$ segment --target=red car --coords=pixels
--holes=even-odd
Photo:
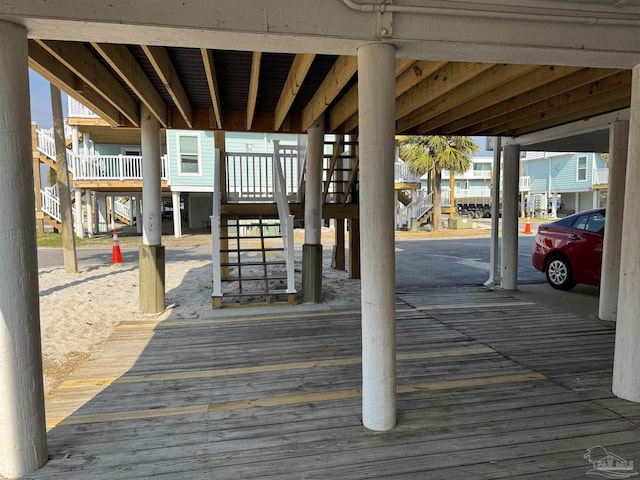
[[[539,225],[532,256],[532,261],[534,268],[545,273],[548,283],[554,288],[562,290],[569,290],[579,283],[599,286],[600,279],[605,221],[605,209],[601,208],[580,212],[553,222]]]

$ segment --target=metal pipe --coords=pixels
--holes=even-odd
[[[353,10],[364,12],[377,12],[406,13],[432,15],[449,15],[479,18],[514,20],[533,22],[542,21],[556,23],[572,23],[592,25],[640,26],[640,18],[628,19],[629,13],[615,13],[616,17],[612,18],[599,18],[583,12],[572,12],[573,14],[553,15],[554,11],[566,12],[568,9],[547,9],[544,14],[512,11],[500,13],[499,8],[512,8],[514,7],[497,4],[483,4],[482,6],[465,2],[460,2],[460,8],[440,7],[441,2],[431,2],[436,5],[430,6],[425,5],[417,6],[395,5],[383,2],[375,4],[369,3],[359,3],[354,0],[342,0],[345,5]],[[601,12],[597,13],[607,13],[611,15],[611,12]]]

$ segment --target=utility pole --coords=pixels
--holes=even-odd
[[[65,270],[68,273],[78,273],[73,219],[71,201],[69,175],[66,152],[62,107],[61,94],[59,89],[51,83],[51,97],[54,135],[56,155],[57,177],[57,182],[60,204],[61,228],[63,244],[63,251]]]

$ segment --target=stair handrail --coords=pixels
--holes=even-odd
[[[45,130],[47,129],[37,129],[37,145],[38,151],[42,153],[54,162],[56,161],[56,155],[55,142],[53,134],[53,129]],[[69,172],[75,175],[74,155],[69,149],[65,149],[67,157],[67,163]]]
[[[130,199],[124,204],[119,201],[114,201],[114,212],[127,220],[131,223],[132,222],[131,203]]]
[[[212,238],[212,260],[213,270],[212,274],[213,285],[212,298],[216,297],[221,298],[223,295],[222,289],[221,272],[222,267],[221,262],[220,222],[221,208],[220,181],[220,150],[215,148],[214,165],[214,178],[213,201],[213,213],[210,217],[211,232]]]
[[[53,187],[46,187],[41,190],[42,208],[41,206],[42,211],[55,220],[61,224],[60,202],[57,193],[57,186]]]
[[[295,268],[293,228],[294,222],[294,215],[290,215],[289,205],[287,197],[286,184],[281,164],[280,155],[280,148],[279,141],[274,140],[273,172],[274,178],[273,186],[274,190],[274,199],[277,205],[278,215],[280,220],[287,274],[287,285],[286,294],[293,294],[297,293],[295,286]]]

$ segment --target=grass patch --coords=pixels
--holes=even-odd
[[[62,235],[54,233],[37,233],[37,247],[49,247],[56,248],[54,247],[62,248]],[[113,241],[111,236],[102,236],[104,237],[92,238],[75,238],[76,244],[77,247],[96,246],[111,246]],[[141,244],[141,237],[130,237],[126,238],[120,238],[120,244],[137,245]]]

